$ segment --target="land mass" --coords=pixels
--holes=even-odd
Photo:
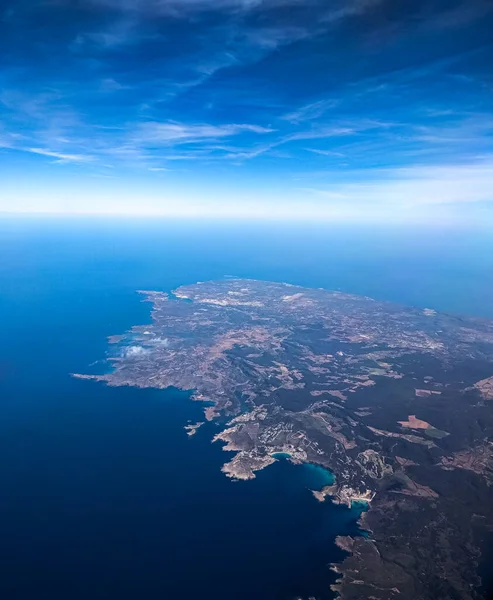
[[[171,294],[143,290],[144,299],[152,303],[152,323],[112,337],[111,371],[104,375],[76,375],[118,386],[165,388],[171,386],[192,392],[192,399],[205,402],[205,419],[217,421],[221,429],[214,439],[235,455],[222,467],[225,474],[234,479],[249,479],[276,460],[276,453],[288,454],[294,462],[310,462],[328,468],[335,475],[335,484],[316,491],[316,498],[350,505],[354,501],[368,501],[369,509],[361,519],[369,537],[338,538],[338,544],[350,554],[333,569],[341,576],[332,589],[345,599],[470,600],[482,597],[476,570],[482,545],[493,525],[493,322],[485,320],[450,316],[427,309],[413,309],[343,293],[254,280],[228,279],[180,287]],[[191,436],[198,425],[186,426]]]

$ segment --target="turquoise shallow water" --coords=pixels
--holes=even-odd
[[[334,289],[444,310],[493,316],[492,242],[463,234],[406,234],[316,229],[305,231],[266,228],[112,221],[10,220],[0,222],[0,451],[4,459],[0,466],[0,596],[9,599],[131,599],[194,598],[280,600],[309,595],[328,600],[333,576],[326,565],[343,557],[332,541],[337,534],[356,533],[359,510],[317,502],[309,490],[330,483],[331,473],[312,465],[297,466],[282,458],[251,482],[229,482],[219,470],[227,455],[211,439],[218,428],[207,423],[190,439],[182,427],[201,418],[201,407],[179,390],[142,390],[107,387],[69,377],[70,373],[102,369],[107,337],[149,320],[149,304],[141,303],[135,289],[172,289],[182,284],[229,275],[263,278]]]
[[[330,485],[335,482],[335,478],[332,473],[321,467],[317,465],[308,464],[302,466],[306,473],[306,477],[311,481],[313,481],[313,485],[314,489],[321,489],[323,486]]]
[[[293,466],[296,467],[299,473],[297,475],[301,481],[305,480],[307,486],[314,490],[320,490],[325,486],[330,485],[335,482],[335,477],[330,471],[318,465],[310,464],[306,464],[298,465],[293,462]],[[278,460],[290,462],[290,454],[279,452],[271,455]]]

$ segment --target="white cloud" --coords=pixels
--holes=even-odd
[[[19,150],[31,153],[54,158],[61,162],[88,162],[92,161],[92,157],[88,155],[80,154],[73,154],[54,151],[48,149],[31,147],[29,148],[19,148]]]
[[[102,80],[100,84],[100,90],[103,92],[113,92],[117,91],[126,90],[130,87],[123,85],[114,79],[109,77]]]
[[[305,150],[310,152],[324,156],[337,157],[343,157],[347,156],[344,153],[330,150],[325,150],[309,148],[305,148]]]
[[[128,346],[130,347],[124,349],[124,353],[125,357],[138,357],[146,354],[150,352],[141,346]]]
[[[332,108],[336,107],[339,103],[339,101],[334,99],[326,99],[305,105],[294,111],[282,116],[281,119],[288,121],[295,124],[319,118]]]
[[[259,134],[272,132],[272,129],[267,128],[256,125],[244,124],[231,124],[221,125],[199,124],[187,124],[175,122],[147,122],[138,126],[137,130],[132,136],[134,140],[140,143],[151,143],[174,144],[189,143],[195,141],[211,139],[210,140],[237,135],[246,132],[251,132]]]
[[[493,156],[474,163],[466,164],[454,164],[435,166],[418,166],[392,169],[372,170],[368,175],[363,172],[348,172],[345,176],[345,181],[320,188],[303,188],[311,193],[326,200],[343,199],[346,206],[369,207],[384,207],[388,209],[418,209],[433,205],[442,205],[493,202]]]
[[[322,127],[316,127],[310,130],[302,131],[289,135],[285,138],[283,143],[291,141],[314,139],[320,139],[345,136],[352,135],[361,130],[361,127],[347,126],[339,126]]]

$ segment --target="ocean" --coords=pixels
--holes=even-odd
[[[329,474],[312,466],[295,466],[283,458],[248,482],[231,482],[219,470],[227,456],[211,439],[218,427],[210,422],[189,439],[183,427],[201,418],[202,407],[179,390],[146,390],[114,388],[70,377],[70,373],[103,371],[108,336],[149,321],[149,307],[135,292],[139,289],[170,290],[180,285],[229,276],[267,279],[364,295],[410,305],[493,318],[493,241],[485,234],[431,228],[418,231],[319,226],[273,226],[265,224],[193,223],[115,219],[24,218],[0,220],[0,571],[0,598],[7,600],[167,599],[264,600],[291,600],[298,597],[330,600],[334,576],[327,565],[344,557],[334,543],[335,535],[358,534],[358,510],[315,501],[309,489],[322,486]]]

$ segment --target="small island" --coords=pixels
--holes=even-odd
[[[110,371],[103,375],[75,375],[113,385],[190,390],[193,401],[205,402],[204,417],[220,426],[213,440],[231,455],[221,470],[232,479],[248,480],[277,460],[275,456],[288,455],[293,462],[320,465],[334,474],[334,483],[313,492],[317,500],[347,504],[364,501],[370,507],[361,520],[368,537],[340,538],[337,544],[350,555],[333,569],[340,575],[334,591],[348,599],[450,600],[478,598],[476,569],[481,550],[478,531],[493,527],[493,323],[486,320],[445,315],[430,309],[408,308],[363,297],[272,282],[238,279],[227,279],[180,287],[172,293],[141,291],[145,301],[152,303],[152,322],[110,338]],[[193,436],[202,422],[185,426],[188,436]]]
[[[197,422],[195,423],[186,425],[184,428],[187,433],[188,436],[191,437],[196,434],[197,430],[205,423],[203,422]]]

